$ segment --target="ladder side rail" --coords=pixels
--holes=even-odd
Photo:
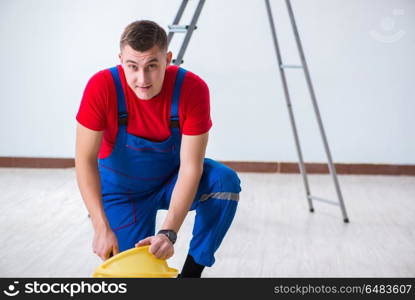
[[[181,18],[188,2],[190,0],[182,0],[182,2],[177,12],[173,22],[173,25],[179,24]],[[168,46],[169,46],[174,34],[174,32],[170,31],[168,34],[167,40]]]
[[[205,2],[205,0],[199,0],[199,2],[196,8],[195,12],[193,16],[187,32],[185,36],[181,47],[180,48],[178,55],[175,60],[174,64],[179,66],[182,62],[183,57],[186,50],[191,37],[194,30],[202,9]]]
[[[299,137],[297,131],[296,124],[289,93],[288,88],[287,82],[284,69],[282,66],[283,65],[280,50],[276,33],[275,26],[270,5],[269,0],[265,0],[269,22],[270,24],[272,36],[280,73],[284,92],[289,114],[291,124],[295,142],[297,153],[299,160],[299,165],[300,171],[302,175],[306,193],[307,199],[309,206],[310,211],[313,212],[314,211],[311,199],[308,197],[311,195],[305,167],[302,154]]]
[[[308,66],[306,61],[297,26],[295,20],[290,0],[286,0],[286,4],[288,11],[295,38],[296,43],[299,53],[307,83],[313,106],[316,116],[322,140],[323,140],[324,148],[327,156],[329,167],[330,172],[332,176],[334,183],[336,192],[339,200],[342,213],[345,223],[349,222],[345,207],[343,198],[337,176],[335,167],[334,166],[327,139],[324,129],[320,113],[315,94],[311,79],[309,72]]]

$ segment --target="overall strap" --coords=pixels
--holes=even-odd
[[[118,125],[127,125],[128,117],[126,106],[124,93],[123,91],[121,82],[117,66],[110,68],[111,74],[115,84],[117,96],[118,114]]]
[[[173,97],[171,106],[170,127],[171,128],[179,128],[179,114],[178,110],[179,106],[180,93],[184,77],[187,71],[184,69],[179,67],[176,76],[173,94]]]

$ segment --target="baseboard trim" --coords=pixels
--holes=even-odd
[[[415,176],[415,165],[400,165],[378,164],[362,164],[340,163],[335,163],[337,174],[371,175],[410,175]],[[46,158],[24,157],[0,157],[0,167],[11,168],[71,168],[75,167],[75,162],[73,158]],[[219,161],[238,172],[276,173],[300,173],[298,163],[292,162],[249,162],[227,161]],[[323,163],[305,163],[307,173],[312,174],[329,174],[328,165]]]
[[[0,167],[15,168],[70,168],[75,167],[75,160],[72,158],[48,158],[26,157],[0,157]]]
[[[362,164],[340,163],[335,163],[335,166],[337,174],[369,175],[410,175],[415,176],[415,165],[399,165],[377,164]],[[275,173],[300,173],[299,164],[292,162],[245,162],[223,161],[221,162],[239,172],[252,172]],[[323,163],[305,163],[305,169],[308,174],[329,174],[328,165]]]

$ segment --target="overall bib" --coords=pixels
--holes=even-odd
[[[98,166],[100,175],[103,206],[111,228],[117,237],[119,252],[135,247],[135,243],[142,239],[155,234],[156,213],[160,209],[168,209],[175,184],[177,180],[180,163],[180,154],[181,136],[179,128],[178,113],[181,86],[186,72],[182,67],[178,69],[175,81],[170,116],[171,136],[162,142],[155,142],[127,133],[128,117],[124,95],[117,67],[110,69],[117,93],[118,111],[118,130],[115,144],[111,153],[108,157],[98,160]],[[215,261],[214,254],[221,243],[235,215],[241,189],[240,180],[234,170],[211,159],[205,158],[203,172],[198,188],[190,210],[197,210],[189,249],[189,253],[199,265],[212,266]]]

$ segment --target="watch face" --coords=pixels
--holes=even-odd
[[[160,230],[159,233],[165,234],[173,244],[175,243],[177,236],[177,234],[172,230]]]
[[[173,242],[176,240],[176,235],[173,233],[175,232],[169,231],[168,234],[169,239]]]

